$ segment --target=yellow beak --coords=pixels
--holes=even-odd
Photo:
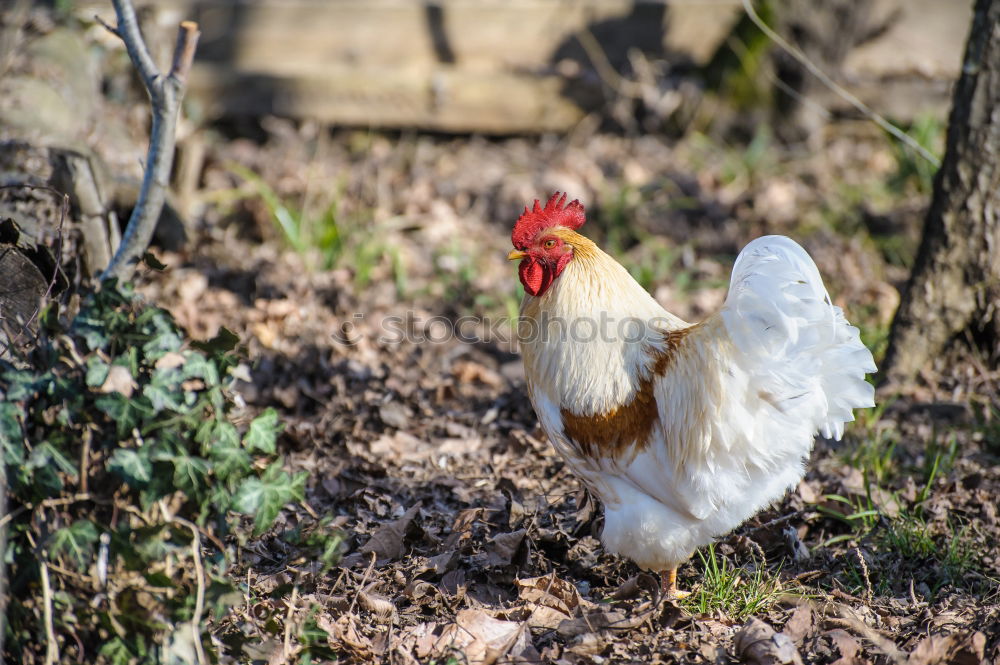
[[[507,259],[512,261],[521,259],[525,257],[526,253],[522,251],[514,249],[509,252],[507,256]]]

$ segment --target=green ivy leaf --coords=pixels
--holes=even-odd
[[[149,585],[153,587],[166,588],[170,588],[174,587],[174,584],[170,577],[160,570],[156,572],[146,572],[143,576]]]
[[[246,450],[241,446],[238,432],[235,426],[228,422],[220,421],[216,425],[211,438],[211,446],[209,450],[209,454],[214,463],[214,470],[218,479],[224,482],[232,476],[241,475],[250,469],[251,459]]]
[[[48,442],[44,441],[36,445],[28,459],[27,466],[33,469],[39,469],[45,467],[49,467],[74,477],[77,475],[77,470],[74,464],[60,449]]]
[[[166,270],[167,266],[158,260],[157,257],[150,252],[145,252],[141,260],[148,267],[153,270],[160,272]]]
[[[19,466],[24,463],[25,456],[24,435],[19,417],[23,411],[10,402],[0,402],[0,447],[3,453],[3,462],[11,466]]]
[[[120,393],[115,392],[100,396],[95,400],[94,405],[117,423],[117,430],[118,436],[123,436],[142,424],[145,419],[154,415],[155,411],[146,396],[127,398]]]
[[[239,336],[232,331],[224,327],[220,327],[219,331],[213,338],[203,341],[195,341],[191,342],[191,347],[209,354],[223,354],[235,349],[239,342]]]
[[[88,387],[95,388],[102,386],[106,380],[110,370],[110,365],[96,356],[92,356],[87,363],[87,370],[85,382]]]
[[[215,617],[219,618],[223,617],[229,608],[240,605],[244,602],[244,596],[231,581],[225,578],[213,576],[205,592],[205,603]]]
[[[152,562],[164,560],[167,556],[178,548],[168,542],[169,527],[162,523],[151,526],[134,529],[131,535],[131,541],[123,539],[116,551],[129,563],[133,570],[141,570],[141,567],[133,567],[137,563],[146,568]]]
[[[36,395],[39,376],[28,370],[19,370],[11,368],[0,375],[0,385],[4,386],[6,402],[18,402],[30,399]]]
[[[105,319],[101,317],[99,313],[89,310],[83,309],[74,320],[70,331],[76,335],[82,337],[87,347],[92,350],[105,349],[110,342],[111,327]]]
[[[193,403],[196,399],[194,393],[186,394],[181,387],[182,379],[182,374],[174,368],[167,370],[158,370],[153,374],[151,382],[143,387],[143,395],[148,399],[155,414],[167,409],[178,412],[182,411],[184,406]]]
[[[171,316],[163,309],[151,307],[144,310],[136,319],[136,324],[149,335],[149,339],[142,347],[143,353],[149,358],[155,360],[168,352],[179,351],[184,342]]]
[[[268,408],[251,422],[243,441],[244,446],[253,451],[259,451],[265,454],[272,455],[276,453],[276,444],[277,436],[280,431],[280,425],[277,412],[272,408]]]
[[[112,665],[130,665],[137,662],[144,662],[148,651],[145,644],[145,639],[141,633],[135,633],[126,638],[116,636],[101,646],[99,653]]]
[[[79,570],[86,569],[92,557],[94,546],[98,539],[98,532],[96,526],[88,520],[79,520],[72,525],[55,531],[50,538],[48,544],[50,556],[56,558],[64,555],[74,562]]]
[[[183,379],[197,378],[202,379],[208,387],[212,387],[217,386],[220,382],[220,377],[219,370],[215,362],[200,353],[192,352],[185,352],[186,361],[182,369]]]
[[[179,454],[172,457],[174,468],[173,480],[178,489],[192,495],[200,495],[206,488],[206,480],[211,468],[205,459],[184,454]]]
[[[147,455],[132,449],[117,449],[107,463],[107,469],[118,475],[133,488],[139,489],[145,486],[152,478],[152,464]]]
[[[258,535],[271,526],[278,513],[287,502],[304,499],[304,485],[306,476],[304,472],[293,477],[281,470],[281,459],[273,462],[260,478],[251,478],[243,483],[233,500],[234,509],[245,514],[255,514],[254,534]]]

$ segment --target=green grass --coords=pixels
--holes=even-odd
[[[892,141],[897,170],[889,180],[888,184],[891,189],[902,194],[910,187],[921,194],[929,195],[933,187],[933,179],[937,169],[922,156],[900,142]],[[917,117],[907,129],[907,133],[932,154],[940,159],[943,152],[946,128],[944,120],[931,113],[926,113]]]
[[[891,321],[882,321],[878,306],[874,304],[853,304],[848,307],[847,317],[850,322],[859,329],[862,342],[872,353],[876,366],[879,366],[884,358],[888,347]]]
[[[317,213],[308,212],[305,204],[298,205],[281,197],[261,178],[247,168],[234,164],[229,167],[232,171],[246,182],[249,187],[249,195],[259,197],[267,207],[277,228],[288,246],[300,254],[307,255],[311,250],[315,250],[320,258],[318,268],[326,270],[334,266],[345,250],[344,235],[341,225],[336,198]]]
[[[997,406],[972,403],[975,420],[975,434],[981,438],[983,448],[988,452],[1000,456],[1000,410]]]
[[[691,158],[693,170],[698,171],[710,168],[718,173],[720,185],[749,189],[775,175],[780,169],[780,151],[775,149],[775,141],[770,128],[765,124],[761,124],[748,143],[728,143],[696,131],[690,135],[689,140],[693,151]]]
[[[345,267],[352,270],[356,287],[360,289],[371,283],[377,268],[387,260],[399,298],[405,297],[406,285],[405,269],[398,249],[380,239],[381,235],[371,219],[348,216],[342,212],[337,186],[331,187],[330,201],[316,207],[304,199],[297,202],[282,198],[260,177],[245,167],[234,164],[228,167],[245,181],[245,185],[224,197],[230,202],[249,197],[259,198],[267,207],[275,227],[286,245],[305,259],[306,268],[311,271]]]
[[[889,556],[888,560],[892,569],[879,576],[889,581],[900,576],[899,569],[906,569],[910,571],[909,577],[925,582],[933,593],[948,583],[957,584],[966,579],[968,572],[976,567],[975,554],[972,542],[968,537],[968,526],[958,526],[949,521],[944,529],[935,527],[913,511],[903,511],[884,528],[874,535],[873,541],[880,552]]]
[[[737,621],[767,610],[781,597],[791,592],[782,589],[778,576],[778,571],[769,571],[760,563],[752,570],[734,566],[723,556],[716,552],[714,543],[698,553],[701,566],[701,582],[693,593],[680,603],[689,612],[703,614],[721,612]]]
[[[899,462],[897,452],[897,446],[899,442],[899,431],[892,425],[882,425],[884,412],[895,401],[891,399],[882,400],[873,408],[856,411],[856,421],[849,431],[848,441],[857,441],[853,446],[847,445],[841,453],[841,458],[846,465],[860,470],[866,475],[866,482],[874,482],[880,485],[899,473]]]
[[[818,512],[826,516],[842,523],[848,527],[849,532],[831,537],[823,543],[823,547],[827,547],[843,541],[858,539],[875,528],[880,518],[881,513],[870,497],[855,497],[849,498],[834,494],[828,494],[823,497],[827,501],[836,502],[842,504],[842,511],[820,504],[816,506]]]
[[[875,596],[894,593],[893,583],[911,579],[927,583],[933,593],[945,584],[961,582],[969,571],[976,567],[975,551],[966,526],[958,526],[950,520],[944,526],[927,521],[923,513],[923,503],[929,495],[935,478],[942,468],[944,456],[937,456],[930,468],[923,487],[912,507],[903,507],[891,515],[878,506],[871,496],[847,498],[839,495],[825,495],[825,500],[843,504],[842,511],[823,505],[817,505],[817,512],[845,524],[849,531],[830,538],[822,544],[825,548],[847,541],[866,542],[874,555],[863,570],[852,548],[846,554],[845,576],[848,586],[858,592],[871,591]],[[896,496],[896,503],[903,506],[904,501]]]

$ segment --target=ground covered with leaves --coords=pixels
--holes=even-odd
[[[777,504],[693,557],[680,571],[680,585],[693,593],[679,603],[659,598],[657,580],[600,547],[601,510],[553,452],[532,413],[510,327],[522,294],[507,254],[511,227],[524,206],[559,189],[582,201],[589,212],[584,232],[621,261],[667,309],[692,322],[714,311],[724,300],[732,261],[745,242],[767,232],[791,235],[813,255],[832,295],[879,359],[885,351],[889,325],[918,244],[933,169],[862,122],[836,121],[798,145],[780,144],[765,127],[733,140],[708,119],[671,134],[603,129],[590,117],[569,135],[494,139],[325,129],[315,123],[266,118],[182,128],[173,221],[184,218],[187,241],[161,242],[137,276],[135,290],[78,291],[39,313],[37,344],[5,355],[0,368],[0,441],[10,477],[7,558],[11,589],[5,650],[25,662],[416,663],[980,663],[1000,660],[1000,413],[999,376],[986,359],[942,357],[912,390],[880,392],[876,409],[862,411],[841,442],[818,439],[805,480]],[[144,116],[118,105],[123,145],[97,140],[94,149],[123,173],[140,160]],[[941,122],[925,117],[907,129],[934,151],[944,143]],[[68,219],[64,249],[70,255],[80,237]],[[41,218],[40,207],[26,198],[18,214]]]
[[[304,499],[287,507],[264,537],[242,540],[230,573],[244,597],[210,627],[212,638],[235,661],[458,662],[838,662],[976,663],[1000,656],[1000,555],[996,497],[1000,494],[996,374],[974,365],[927,368],[943,388],[880,396],[880,407],[861,414],[842,442],[818,441],[806,479],[786,499],[695,557],[680,572],[681,585],[694,593],[679,603],[661,601],[653,578],[600,547],[601,512],[546,443],[525,396],[522,372],[506,322],[520,298],[514,273],[505,260],[511,224],[523,205],[558,188],[582,199],[591,213],[586,230],[617,256],[669,309],[693,321],[721,304],[732,260],[744,242],[764,232],[792,234],[814,255],[832,293],[878,355],[917,241],[930,186],[922,167],[869,130],[840,126],[809,152],[779,147],[763,132],[749,144],[732,145],[697,133],[681,142],[586,131],[572,137],[501,140],[342,133],[270,119],[258,139],[213,142],[198,193],[201,224],[185,252],[158,254],[168,269],[142,275],[140,291],[169,310],[194,337],[208,338],[227,326],[247,345],[239,391],[251,411],[275,407],[286,427],[277,444],[289,472],[307,472]]]

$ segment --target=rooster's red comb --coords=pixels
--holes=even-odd
[[[513,245],[517,248],[522,250],[528,246],[540,230],[553,226],[564,226],[575,230],[585,222],[585,212],[584,207],[577,199],[566,204],[567,195],[556,191],[549,199],[543,208],[537,198],[531,210],[526,207],[516,223],[511,236]]]

